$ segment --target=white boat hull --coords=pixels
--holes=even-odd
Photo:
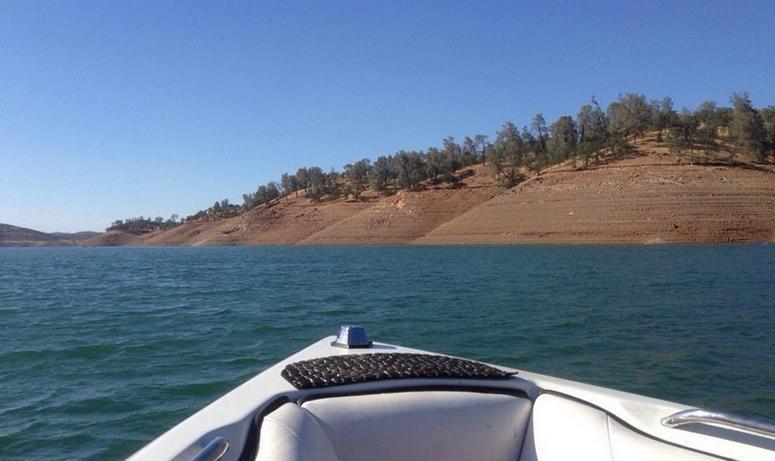
[[[663,418],[691,408],[684,405],[510,368],[493,366],[501,370],[518,373],[510,379],[421,378],[393,379],[310,389],[297,389],[280,374],[286,366],[296,362],[324,357],[369,353],[428,353],[419,350],[378,343],[367,349],[347,349],[332,346],[333,336],[317,342],[269,368],[180,423],[131,456],[130,460],[167,460],[222,459],[228,461],[244,459],[249,444],[257,438],[255,421],[257,415],[270,414],[269,405],[277,406],[278,402],[303,402],[323,396],[329,399],[341,399],[346,396],[393,394],[436,390],[466,392],[485,388],[491,394],[517,395],[528,404],[524,435],[516,456],[522,460],[587,459],[695,459],[775,460],[775,439],[764,433],[719,425],[694,425],[690,428],[671,428],[662,423]],[[343,447],[340,442],[339,451],[346,452],[349,447]],[[378,453],[373,453],[372,459],[381,459]]]

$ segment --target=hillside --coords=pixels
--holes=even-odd
[[[667,163],[658,153],[585,171],[553,171],[533,179],[442,225],[412,243],[419,244],[461,244],[470,243],[505,244],[528,243],[601,243],[758,242],[775,240],[775,172],[762,170],[754,170],[725,166],[680,165]]]
[[[315,202],[301,195],[282,198],[227,219],[188,222],[170,230],[137,236],[113,231],[88,240],[87,244],[199,245],[466,244],[571,243],[754,242],[775,241],[775,170],[773,166],[721,160],[730,156],[723,148],[713,160],[677,158],[652,136],[636,142],[630,152],[620,159],[604,154],[601,162],[586,169],[576,169],[568,162],[545,170],[509,190],[498,189],[488,168],[478,164],[457,173],[464,179],[457,186],[424,184],[419,191],[402,191],[385,198],[368,189],[359,200],[343,199]]]
[[[368,189],[358,200],[341,198],[334,201],[313,201],[305,197],[303,191],[298,198],[293,194],[274,201],[268,206],[259,206],[235,217],[210,221],[201,220],[182,224],[170,230],[142,235],[111,231],[89,240],[91,245],[276,245],[315,244],[391,244],[408,243],[436,227],[489,198],[492,191],[492,179],[488,171],[480,166],[473,166],[460,174],[465,177],[459,189],[437,186],[416,192],[402,191],[392,196],[384,197]]]
[[[423,236],[440,225],[488,200],[493,195],[493,180],[488,170],[478,164],[459,173],[464,179],[454,189],[446,185],[433,186],[427,185],[427,189],[420,191],[401,191],[394,195],[375,202],[372,206],[319,231],[303,240],[299,244],[312,245],[345,244],[402,244],[409,243]]]
[[[360,201],[349,201],[342,198],[332,202],[315,202],[303,197],[288,197],[276,200],[269,206],[261,206],[248,211],[239,216],[211,222],[195,222],[183,224],[171,230],[152,235],[143,241],[148,244],[230,245],[244,244],[255,245],[269,244],[282,245],[295,244],[311,235],[336,223],[370,206],[376,198],[369,196]]]
[[[91,238],[99,234],[92,232],[64,233],[46,233],[30,229],[12,225],[4,224],[0,224],[0,246],[63,246],[76,245],[88,238]]]

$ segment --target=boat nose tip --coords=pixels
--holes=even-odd
[[[340,326],[339,333],[335,341],[331,343],[332,346],[348,348],[368,348],[372,346],[372,343],[369,339],[365,327],[358,325],[351,325],[345,324]]]

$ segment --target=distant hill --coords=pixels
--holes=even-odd
[[[0,246],[69,246],[76,245],[81,241],[99,235],[99,233],[93,232],[61,233],[46,233],[22,227],[6,224],[0,224]]]
[[[402,190],[393,195],[383,196],[368,188],[360,198],[314,201],[304,196],[289,195],[231,217],[190,221],[168,230],[138,235],[111,231],[86,240],[90,245],[224,245],[453,244],[584,243],[675,243],[775,242],[775,165],[738,161],[718,160],[734,157],[723,147],[714,161],[672,155],[666,145],[652,135],[639,139],[628,154],[618,157],[602,152],[600,162],[583,168],[568,161],[534,173],[511,189],[498,187],[489,168],[479,163],[457,172],[462,179],[454,186],[424,182],[417,191]]]
[[[54,236],[61,239],[70,240],[76,241],[83,240],[94,237],[101,234],[100,232],[86,231],[79,232],[72,233],[54,232],[48,234]]]
[[[367,187],[358,199],[342,197],[315,201],[302,191],[277,198],[244,211],[239,210],[227,216],[206,216],[189,220],[168,229],[156,228],[141,233],[112,228],[104,233],[45,233],[10,225],[0,225],[0,246],[80,245],[85,246],[152,245],[390,245],[415,244],[684,243],[775,242],[775,163],[757,161],[721,144],[712,158],[698,152],[676,156],[654,132],[634,140],[628,153],[615,155],[606,148],[585,168],[574,158],[535,172],[529,170],[514,188],[500,187],[489,165],[473,164],[455,172],[456,181],[433,183],[426,179],[413,190],[399,190],[387,197]]]

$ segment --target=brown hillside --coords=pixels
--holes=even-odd
[[[278,199],[269,206],[260,206],[235,217],[186,223],[169,230],[140,236],[118,232],[109,232],[82,243],[97,245],[242,245],[345,244],[610,243],[711,242],[754,242],[775,240],[775,166],[752,165],[749,158],[737,159],[737,163],[728,163],[729,151],[722,148],[710,162],[703,156],[671,155],[662,143],[657,143],[653,135],[635,143],[635,147],[622,158],[614,159],[604,152],[599,163],[581,171],[568,164],[555,166],[505,192],[496,188],[489,169],[479,164],[457,173],[463,179],[458,187],[425,184],[422,191],[402,191],[392,196],[383,197],[368,189],[360,199],[313,202],[302,195]]]
[[[22,227],[5,224],[0,224],[0,246],[41,246],[55,244],[61,241],[58,237],[42,232]]]
[[[368,207],[377,198],[372,194],[365,194],[364,200],[352,201],[341,199],[334,201],[314,202],[302,196],[298,198],[292,196],[277,200],[270,207],[261,206],[235,217],[208,222],[202,221],[183,224],[168,231],[152,234],[142,239],[142,244],[161,245],[290,245],[295,244],[311,235]]]
[[[351,244],[403,244],[408,243],[426,234],[431,230],[489,199],[493,194],[491,174],[483,167],[479,165],[467,169],[459,173],[464,179],[456,188],[426,185],[427,189],[420,191],[401,191],[395,195],[384,198],[373,205],[348,218],[323,229],[300,242],[308,245]]]
[[[92,246],[112,246],[133,245],[137,245],[141,244],[142,239],[141,237],[127,232],[119,231],[107,231],[107,232],[91,237],[81,241],[81,245]]]
[[[65,233],[61,232],[47,233],[38,231],[31,229],[0,223],[0,246],[67,246],[78,245],[89,238],[93,237],[100,234],[93,232],[85,232]]]
[[[765,167],[756,168],[719,164],[695,165],[669,155],[666,149],[653,141],[641,143],[627,158],[582,171],[575,171],[569,166],[560,166],[528,181],[448,222],[413,242],[418,244],[609,243],[713,242],[752,242],[771,241],[775,239],[775,170]]]

